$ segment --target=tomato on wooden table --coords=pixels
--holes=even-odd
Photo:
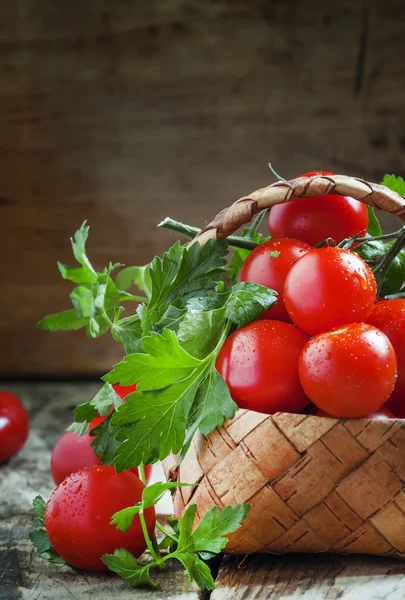
[[[47,504],[45,519],[45,527],[51,543],[57,552],[69,563],[77,568],[94,571],[106,571],[107,567],[101,560],[102,554],[113,553],[116,548],[125,548],[138,557],[145,551],[146,546],[138,514],[136,515],[129,530],[125,533],[118,530],[110,524],[113,513],[140,502],[144,486],[137,476],[127,470],[118,474],[112,466],[93,466],[72,474],[55,489]],[[145,510],[145,517],[149,534],[153,537],[155,522],[155,511],[153,506]]]
[[[384,332],[390,340],[395,350],[398,363],[398,376],[395,387],[390,397],[387,402],[387,407],[391,409],[399,418],[405,418],[405,299],[399,298],[396,299],[379,301],[375,306],[367,322]]]
[[[0,391],[0,463],[5,462],[20,450],[26,442],[29,431],[29,419],[28,414],[24,406],[18,397],[9,391]]]
[[[277,303],[269,310],[264,312],[261,318],[266,318],[292,322],[286,310],[283,297],[284,282],[293,262],[311,249],[309,245],[298,240],[290,239],[274,239],[261,244],[252,251],[242,265],[239,276],[239,281],[244,281],[263,285],[274,290],[278,293]]]
[[[301,351],[308,340],[308,336],[293,325],[279,321],[267,320],[258,320],[247,325],[231,334],[224,343],[217,358],[216,368],[227,384],[233,399],[239,407],[269,414],[280,412],[298,412],[309,403],[298,378],[298,359]]]
[[[306,394],[317,407],[331,416],[341,418],[357,418],[364,417],[380,409],[390,396],[395,384],[397,373],[397,362],[394,348],[386,335],[376,328],[364,323],[355,323],[317,335],[309,341],[302,351],[299,361],[299,377]]]
[[[343,240],[368,229],[368,212],[365,204],[350,197],[332,194],[321,197],[316,197],[294,200],[272,207],[269,214],[269,230],[272,237],[276,238],[285,237],[299,239],[314,246],[330,236],[337,244]],[[315,171],[301,175],[301,177],[310,177],[316,175],[334,175],[327,171]]]
[[[363,321],[367,319],[372,312],[376,298],[376,282],[372,271],[365,261],[354,252],[335,247],[326,247],[311,250],[294,263],[286,277],[284,289],[284,300],[287,311],[294,323],[308,334],[314,335],[341,325]]]

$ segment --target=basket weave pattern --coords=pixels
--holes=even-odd
[[[405,558],[405,420],[344,420],[280,413],[271,416],[251,411],[239,410],[234,418],[205,438],[198,434],[179,468],[175,457],[167,458],[164,465],[168,478],[200,485],[181,488],[174,494],[175,514],[181,514],[189,504],[196,503],[198,520],[212,507],[247,503],[251,505],[251,511],[240,529],[230,536],[226,551],[241,554],[256,552],[265,553],[311,552],[366,553]]]
[[[207,437],[197,434],[183,462],[179,465],[176,457],[170,456],[164,462],[165,473],[169,479],[200,485],[193,487],[178,488],[174,497],[175,514],[180,515],[191,502],[197,504],[197,516],[200,520],[211,507],[249,503],[251,509],[241,528],[230,536],[226,551],[243,554],[256,552],[269,553],[308,552],[365,553],[405,558],[405,420],[395,419],[382,420],[360,419],[342,420],[303,415],[280,413],[271,416],[251,411],[239,410],[233,420],[227,422]],[[405,198],[383,186],[343,175],[318,175],[277,182],[241,198],[220,213],[202,229],[192,243],[226,238],[262,210],[292,200],[336,194],[350,196],[368,205],[384,210],[405,220]]]

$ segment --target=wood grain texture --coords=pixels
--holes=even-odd
[[[385,558],[350,556],[318,555],[314,556],[300,554],[292,556],[278,557],[249,556],[243,562],[241,557],[225,557],[216,579],[216,590],[210,595],[210,600],[282,600],[286,599],[331,600],[400,600],[404,598],[405,566],[403,562]]]
[[[46,0],[22,0],[1,3],[0,13],[0,249],[2,258],[0,375],[80,375],[105,373],[122,353],[111,339],[86,340],[82,333],[53,335],[34,330],[36,321],[45,314],[67,308],[69,285],[60,280],[55,260],[71,263],[69,237],[86,217],[92,227],[88,252],[98,267],[112,261],[141,265],[166,248],[177,236],[155,229],[155,224],[168,215],[201,226],[221,208],[246,193],[273,181],[266,166],[269,159],[286,178],[320,167],[377,181],[385,171],[401,173],[405,151],[405,105],[402,92],[405,79],[403,21],[405,6],[402,0],[388,0],[384,3],[338,0],[330,8],[319,0],[313,2],[262,0],[211,0],[132,1],[84,0],[79,4]]]

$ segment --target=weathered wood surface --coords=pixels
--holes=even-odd
[[[54,487],[49,468],[51,449],[65,428],[72,420],[72,407],[77,403],[87,401],[98,388],[98,384],[13,384],[6,387],[19,395],[30,412],[31,426],[29,438],[22,451],[8,463],[0,466],[0,600],[68,600],[72,598],[83,600],[94,598],[123,600],[152,598],[156,600],[163,600],[170,596],[185,600],[196,600],[201,596],[195,584],[190,585],[184,571],[174,563],[167,572],[157,572],[157,578],[161,584],[161,590],[152,595],[144,590],[134,590],[125,582],[113,574],[96,574],[75,571],[67,567],[50,564],[38,558],[28,538],[34,518],[32,511],[32,499],[40,493],[47,500]]]
[[[122,600],[139,599],[159,600],[169,598],[184,600],[209,600],[210,594],[200,594],[195,585],[190,585],[183,570],[172,564],[165,573],[156,573],[163,589],[157,592],[134,590],[114,574],[98,574],[75,571],[68,568],[49,564],[37,558],[27,538],[34,519],[31,508],[32,499],[39,493],[47,499],[53,488],[49,467],[50,451],[62,431],[71,420],[71,409],[74,404],[84,401],[96,391],[98,384],[14,384],[7,386],[20,396],[29,410],[31,418],[31,430],[29,439],[22,452],[5,465],[0,465],[0,600],[88,600],[95,598]],[[405,562],[390,559],[362,556],[304,555],[298,554],[286,556],[225,557],[216,578],[217,590],[211,594],[211,600],[281,599],[336,600],[405,600]]]
[[[295,599],[312,600],[403,600],[405,596],[405,562],[390,559],[367,556],[306,555],[299,554],[287,556],[250,556],[241,564],[241,557],[225,557],[216,579],[216,589],[211,595],[210,600],[291,600]]]
[[[89,253],[99,267],[114,261],[142,265],[177,237],[154,227],[167,214],[201,226],[223,206],[272,180],[266,166],[269,159],[287,178],[319,167],[378,181],[385,171],[402,173],[405,149],[404,61],[405,43],[403,28],[405,5],[402,0],[388,0],[384,3],[338,0],[330,6],[321,0],[280,2],[273,0],[170,0],[133,1],[83,0],[79,3],[48,0],[18,0],[0,4],[0,161],[0,253],[3,258],[0,294],[3,318],[1,326],[0,374],[4,377],[15,375],[80,375],[105,373],[120,356],[120,348],[107,336],[98,341],[86,340],[82,333],[51,335],[35,330],[35,322],[45,314],[67,308],[69,285],[61,281],[55,261],[72,262],[68,239],[86,217],[92,226]]]

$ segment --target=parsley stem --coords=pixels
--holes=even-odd
[[[174,541],[174,542],[178,543],[178,539],[174,534],[170,532],[158,521],[156,521],[156,527],[163,533],[168,537]]]
[[[138,467],[139,478],[146,487],[146,479],[145,468],[143,463],[141,463]]]
[[[183,234],[187,236],[192,239],[196,237],[200,230],[198,227],[194,227],[174,220],[168,217],[158,224],[158,228],[159,227],[178,232]],[[251,240],[238,236],[229,236],[227,239],[228,244],[233,247],[237,247],[252,250],[259,245]]]
[[[139,517],[144,537],[149,552],[154,559],[154,560],[158,562],[161,560],[161,556],[159,554],[155,549],[153,545],[148,532],[145,518],[144,513],[142,508],[139,513]]]

